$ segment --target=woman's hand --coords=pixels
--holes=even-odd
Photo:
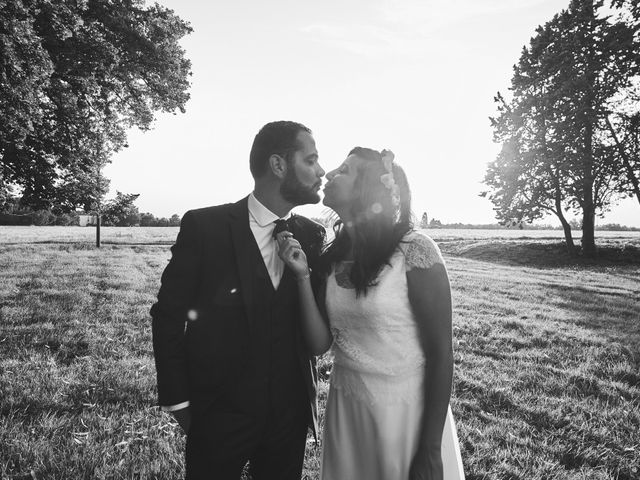
[[[303,278],[309,274],[309,269],[306,256],[300,244],[293,236],[291,232],[283,231],[277,234],[278,247],[278,254],[287,266],[293,271],[297,278]]]
[[[289,231],[282,231],[276,237],[278,244],[278,254],[285,264],[296,275],[301,309],[302,334],[310,354],[316,356],[325,353],[330,347],[333,340],[327,321],[322,315],[315,298],[310,279],[310,273],[306,256],[299,243]]]

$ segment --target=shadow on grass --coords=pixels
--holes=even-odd
[[[640,325],[638,313],[640,305],[638,298],[640,291],[640,284],[636,289],[631,285],[595,285],[581,288],[573,286],[550,284],[546,286],[551,292],[549,298],[551,302],[569,312],[573,312],[575,316],[571,321],[577,326],[592,331],[595,338],[603,336],[621,345],[628,355],[638,358],[637,363],[640,369]]]
[[[454,240],[442,240],[438,242],[443,253],[456,256],[505,265],[518,266],[524,266],[534,268],[553,268],[572,267],[586,269],[609,267],[622,267],[627,266],[640,267],[640,241],[633,239],[602,239],[598,245],[598,255],[594,258],[583,257],[580,247],[576,247],[576,255],[570,255],[564,242],[545,240],[518,239],[490,240],[472,240],[456,239]]]

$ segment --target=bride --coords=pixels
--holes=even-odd
[[[324,282],[317,305],[311,287],[307,262],[299,244],[288,231],[279,234],[279,255],[298,277],[302,312],[302,332],[311,352],[319,356],[331,347],[334,357],[325,416],[321,472],[322,480],[464,479],[457,434],[449,405],[453,373],[451,292],[444,262],[437,245],[427,236],[413,228],[410,218],[410,191],[404,171],[396,164],[392,152],[355,147],[338,168],[328,173],[323,202],[340,216],[335,227],[335,238],[327,247],[322,258]]]

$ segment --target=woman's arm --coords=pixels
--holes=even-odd
[[[450,284],[445,266],[441,263],[436,263],[426,268],[413,268],[407,272],[408,292],[409,298],[417,323],[420,340],[426,359],[424,389],[424,409],[417,453],[412,463],[410,479],[442,479],[441,445],[444,426],[451,394],[453,367],[452,334],[452,313]]]
[[[329,349],[333,341],[326,316],[323,311],[319,308],[314,295],[310,279],[310,273],[305,254],[298,241],[293,238],[290,233],[285,231],[278,234],[279,248],[278,254],[296,276],[297,280],[300,304],[302,312],[302,334],[309,350],[314,355],[321,355]],[[319,294],[322,300],[325,295]]]

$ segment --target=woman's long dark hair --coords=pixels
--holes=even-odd
[[[354,262],[350,274],[350,280],[355,287],[357,296],[366,295],[368,288],[377,284],[377,277],[384,266],[389,264],[391,256],[406,233],[413,228],[411,209],[411,195],[406,175],[401,167],[393,163],[392,170],[394,181],[398,186],[400,201],[398,206],[394,205],[391,190],[382,183],[381,178],[386,172],[380,152],[368,148],[356,147],[349,152],[364,160],[358,167],[354,188],[356,192],[356,198],[351,207],[351,213],[355,223],[353,245]],[[345,259],[351,250],[352,242],[341,221],[337,220],[334,225],[335,238],[325,249],[321,258],[321,267],[326,275],[334,264]]]

